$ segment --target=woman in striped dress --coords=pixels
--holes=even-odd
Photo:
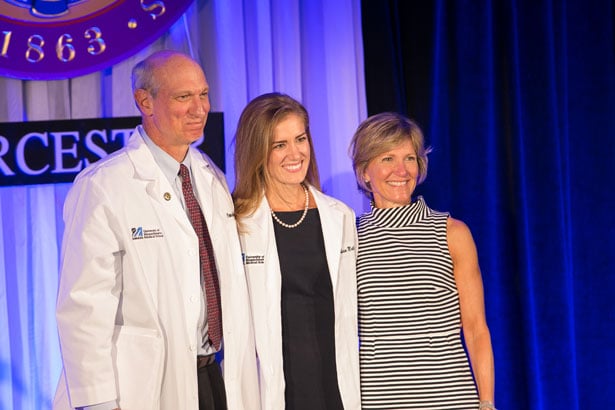
[[[422,197],[412,198],[414,188],[426,178],[428,153],[421,130],[414,122],[396,113],[382,113],[369,118],[360,125],[353,138],[350,149],[355,173],[359,187],[372,201],[372,209],[358,218],[359,248],[357,266],[360,344],[360,365],[362,409],[494,409],[494,366],[490,335],[485,318],[483,288],[476,248],[470,230],[463,222],[429,208]],[[468,354],[461,341],[461,328]]]

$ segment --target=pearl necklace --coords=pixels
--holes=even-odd
[[[304,220],[307,214],[309,206],[309,192],[307,188],[304,184],[301,184],[304,190],[305,194],[305,207],[302,215],[296,223],[292,224],[288,224],[280,220],[277,216],[273,210],[271,210],[271,214],[273,218],[277,223],[286,228],[290,229],[295,228],[301,224]]]

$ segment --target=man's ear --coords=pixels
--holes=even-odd
[[[151,94],[147,91],[143,89],[137,89],[134,94],[135,101],[141,112],[149,116],[153,108],[152,103],[152,98]]]

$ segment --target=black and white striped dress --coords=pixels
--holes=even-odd
[[[460,317],[459,298],[453,274],[453,266],[447,243],[447,213],[437,212],[427,207],[422,197],[418,197],[411,205],[385,209],[374,209],[358,218],[359,248],[357,266],[359,314],[361,392],[363,409],[478,409],[479,400],[469,364],[460,336]]]

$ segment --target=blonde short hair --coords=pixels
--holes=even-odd
[[[428,162],[427,155],[432,149],[424,146],[424,137],[420,128],[415,122],[400,114],[391,112],[386,112],[371,116],[361,123],[357,129],[351,141],[349,152],[351,158],[358,187],[368,198],[373,199],[370,186],[364,179],[365,172],[371,160],[380,155],[393,149],[403,142],[410,141],[416,153],[419,171],[417,184],[423,182],[427,176]]]

